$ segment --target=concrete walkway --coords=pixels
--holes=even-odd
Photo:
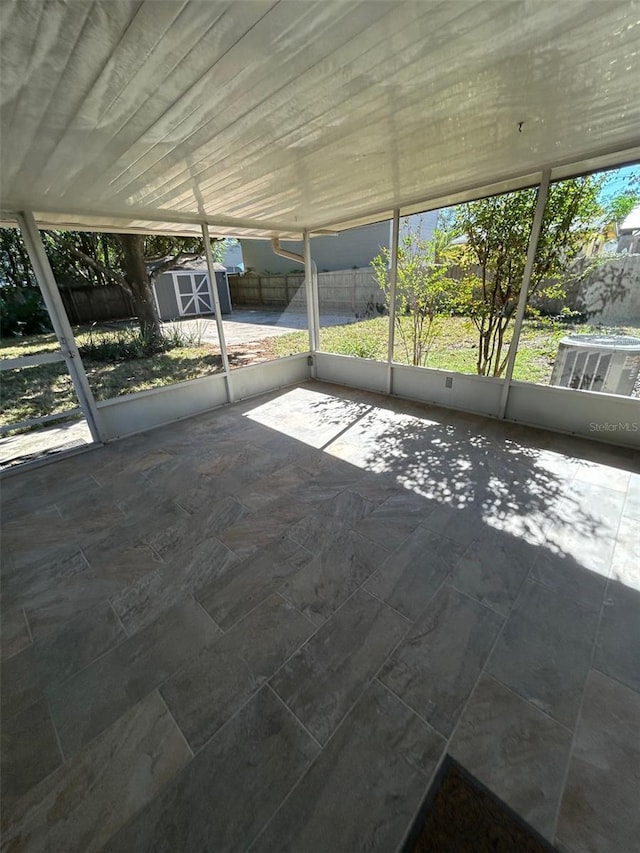
[[[245,344],[272,337],[276,337],[307,329],[307,316],[305,312],[291,311],[240,310],[234,309],[233,314],[223,317],[223,325],[226,343],[233,346]],[[218,344],[217,326],[214,317],[200,317],[191,319],[184,319],[164,324],[165,328],[177,328],[188,334],[192,333],[200,335],[203,342]],[[352,314],[332,314],[321,316],[321,326],[334,326],[357,322]]]

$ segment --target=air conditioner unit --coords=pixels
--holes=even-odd
[[[565,337],[560,342],[550,384],[579,390],[598,391],[606,393],[631,396],[637,383],[640,372],[640,338],[628,336],[589,334],[576,334]]]

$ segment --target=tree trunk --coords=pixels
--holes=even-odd
[[[144,236],[137,234],[123,234],[118,236],[123,252],[125,275],[133,296],[134,306],[143,336],[149,341],[161,339],[161,328],[153,294],[151,281],[145,264],[144,249]]]

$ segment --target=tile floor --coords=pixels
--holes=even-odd
[[[450,753],[564,851],[640,851],[637,781],[640,770],[640,545],[640,466],[636,453],[319,383],[306,383],[11,476],[3,481],[2,747],[3,849],[13,851],[232,851],[314,853],[398,850],[445,751]]]

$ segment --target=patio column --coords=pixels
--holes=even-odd
[[[306,230],[304,233],[304,251],[306,298],[310,349],[313,357],[319,348],[319,310],[318,289],[317,268],[311,257],[311,243],[309,234]],[[312,367],[312,376],[315,376],[315,363]]]
[[[201,228],[211,289],[213,296],[216,323],[221,353],[223,372],[225,380],[227,395],[227,399],[229,403],[233,402],[233,398],[229,364],[224,333],[220,302],[211,249],[210,238],[207,223],[202,223]]]
[[[75,389],[80,406],[94,441],[103,443],[104,439],[100,424],[100,418],[96,405],[56,281],[50,264],[33,214],[29,210],[16,213],[17,222],[38,284]]]
[[[509,350],[503,385],[499,414],[501,420],[505,417],[513,372],[527,301],[531,276],[541,230],[544,212],[550,184],[551,170],[548,168],[543,171],[541,180],[538,190],[536,205],[521,288],[513,334]]]
[[[393,371],[392,366],[395,341],[395,325],[396,305],[399,229],[400,210],[397,208],[393,210],[392,230],[390,251],[389,290],[389,319],[388,342],[387,373],[387,394],[393,394]]]

